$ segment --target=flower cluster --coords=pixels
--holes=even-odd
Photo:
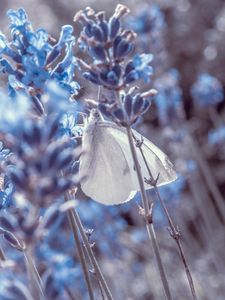
[[[69,25],[63,25],[59,39],[55,42],[47,32],[43,29],[39,29],[34,31],[31,24],[28,20],[25,12],[22,8],[17,11],[11,10],[7,13],[11,23],[10,25],[12,41],[8,41],[4,34],[0,32],[0,60],[1,72],[8,74],[8,84],[11,95],[15,95],[19,91],[31,96],[34,106],[39,113],[44,113],[40,101],[40,95],[45,87],[45,83],[50,79],[54,79],[59,85],[65,89],[72,95],[77,93],[79,86],[74,79],[74,72],[76,65],[76,60],[73,54],[73,46],[75,42],[73,35],[73,27]]]
[[[84,27],[79,39],[82,49],[87,50],[89,55],[93,58],[93,63],[89,65],[80,60],[81,66],[85,68],[84,77],[93,83],[105,87],[109,89],[118,90],[135,81],[141,79],[149,80],[152,73],[152,69],[149,65],[153,58],[151,54],[146,54],[136,55],[132,60],[127,61],[127,56],[131,54],[134,48],[134,41],[135,35],[134,31],[122,29],[120,18],[129,12],[128,8],[122,5],[118,5],[112,17],[107,21],[103,12],[95,13],[94,10],[88,7],[84,10],[76,14],[74,20],[80,22]]]
[[[149,83],[153,71],[150,65],[153,59],[153,54],[137,54],[129,59],[126,58],[130,55],[131,57],[134,47],[134,41],[135,35],[133,31],[123,29],[120,18],[129,12],[128,8],[123,5],[118,5],[112,17],[107,21],[103,12],[97,13],[89,7],[84,10],[77,13],[74,19],[76,21],[80,21],[84,27],[79,38],[81,47],[88,52],[89,56],[93,59],[93,63],[89,64],[80,59],[80,65],[86,70],[83,74],[86,79],[99,86],[103,86],[108,91],[114,91],[109,95],[100,95],[99,102],[99,109],[105,116],[124,126],[133,124],[149,107],[151,98],[153,94],[152,90],[148,92],[144,93],[137,92],[135,87],[126,92],[127,87],[132,84],[141,79]]]
[[[158,93],[156,96],[155,102],[157,107],[157,111],[159,120],[162,125],[167,125],[171,123],[171,121],[176,121],[180,120],[184,118],[184,112],[182,94],[181,88],[179,86],[179,73],[173,69],[165,73],[159,78],[155,82]]]
[[[128,18],[127,23],[126,21],[128,27],[133,29],[137,33],[140,43],[138,46],[146,50],[144,51],[151,49],[154,54],[157,47],[158,49],[159,43],[163,43],[163,39],[165,27],[165,18],[163,13],[158,5],[154,4],[155,5],[146,5],[140,10],[138,9],[136,14]]]
[[[223,145],[225,141],[225,126],[222,126],[218,128],[210,131],[208,135],[208,140],[210,144],[214,145],[218,145],[222,144]]]
[[[76,158],[76,153],[71,146],[70,139],[60,138],[59,134],[60,130],[60,123],[57,117],[55,118],[46,117],[38,122],[27,120],[20,129],[19,136],[15,137],[12,133],[6,136],[6,141],[10,146],[10,148],[13,153],[12,162],[14,162],[14,166],[8,170],[8,175],[17,189],[26,195],[27,198],[31,201],[36,201],[40,207],[44,206],[47,198],[56,198],[63,194],[68,189],[75,184],[75,182],[72,165]],[[65,176],[61,176],[63,172]]]
[[[150,106],[152,97],[155,95],[156,91],[153,89],[147,92],[143,93],[137,93],[135,88],[129,90],[128,93],[122,93],[117,96],[118,98],[114,97],[110,99],[105,96],[100,99],[98,107],[101,113],[106,117],[123,126],[131,125],[135,123],[139,117],[147,111]]]
[[[191,89],[191,93],[193,98],[197,105],[201,107],[208,106],[212,106],[217,104],[223,101],[224,98],[223,93],[223,89],[222,85],[218,79],[206,73],[204,73],[199,75],[197,80],[193,85]]]

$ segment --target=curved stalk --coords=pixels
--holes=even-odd
[[[113,297],[111,293],[104,277],[99,266],[97,261],[95,257],[92,249],[90,245],[86,234],[82,224],[79,216],[75,209],[71,208],[68,210],[70,211],[70,215],[73,226],[72,229],[74,232],[74,227],[78,229],[81,235],[85,248],[90,259],[94,269],[97,277],[108,299],[109,300],[113,300]]]
[[[85,258],[85,256],[82,245],[81,244],[79,238],[78,230],[73,218],[72,211],[68,209],[67,213],[71,228],[72,228],[74,239],[77,246],[79,257],[84,276],[86,282],[90,300],[94,300],[94,294],[90,276],[87,264]]]
[[[32,294],[35,300],[40,300],[44,299],[44,293],[41,279],[39,274],[32,257],[28,249],[24,249],[23,253],[24,255],[27,267],[27,271],[29,276]]]
[[[160,194],[157,186],[157,182],[153,177],[152,173],[149,166],[142,149],[141,147],[141,143],[138,143],[138,147],[139,149],[147,169],[149,174],[151,184],[157,197],[157,198],[161,205],[167,218],[169,225],[169,229],[171,237],[173,238],[177,245],[182,262],[184,266],[189,285],[191,290],[192,296],[194,300],[197,300],[196,291],[195,292],[194,282],[185,256],[181,241],[181,236],[179,231],[175,225],[171,217],[164,201]]]
[[[157,263],[160,275],[164,290],[167,300],[173,300],[170,290],[168,282],[162,261],[158,244],[156,237],[156,236],[153,223],[152,216],[151,208],[149,208],[148,198],[147,197],[144,185],[144,182],[137,156],[132,134],[132,130],[130,126],[127,126],[126,129],[133,160],[134,162],[136,172],[140,188],[141,195],[143,207],[143,212],[146,224],[146,226],[149,238],[152,242],[153,248]]]

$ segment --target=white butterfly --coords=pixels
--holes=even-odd
[[[106,205],[121,204],[133,198],[136,192],[140,190],[136,172],[135,170],[127,136],[126,129],[115,124],[101,119],[96,110],[92,110],[84,130],[82,146],[82,154],[80,160],[80,174],[84,176],[81,181],[81,188],[85,194],[98,202]],[[160,149],[147,139],[145,137],[142,147],[143,152],[151,171],[153,178],[159,177],[157,183],[158,186],[174,181],[177,177],[172,164],[164,153]],[[143,177],[149,178],[149,174],[139,150],[137,148],[137,154]],[[132,130],[136,138],[141,139],[141,135],[134,130]],[[152,187],[145,183],[146,190]]]

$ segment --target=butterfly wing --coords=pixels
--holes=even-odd
[[[130,192],[134,189],[131,174],[130,165],[127,160],[126,153],[121,145],[121,143],[111,132],[111,127],[95,125],[89,127],[85,132],[83,138],[83,153],[80,160],[80,170],[81,176],[85,175],[81,181],[81,187],[85,194],[98,202],[108,205],[113,204],[119,204],[128,201],[134,196],[136,192]]]
[[[145,137],[142,146],[142,150],[150,170],[153,177],[155,180],[159,174],[159,177],[157,183],[158,186],[166,184],[173,181],[177,178],[173,165],[165,154],[155,145],[146,138]],[[139,190],[139,184],[137,179],[137,175],[133,163],[133,161],[126,131],[126,129],[118,126],[113,123],[109,122],[100,122],[98,126],[107,128],[107,129],[117,142],[126,154],[126,159],[129,165],[130,173],[132,180],[133,185],[131,190]],[[138,148],[136,150],[143,177],[149,179],[149,172],[142,157],[141,153]],[[140,140],[142,136],[136,131],[132,130],[135,137]],[[151,186],[149,184],[145,183],[145,188],[150,190]]]

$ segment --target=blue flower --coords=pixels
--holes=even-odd
[[[73,36],[73,27],[69,25],[63,26],[58,41],[54,44],[45,29],[40,29],[34,31],[23,8],[16,11],[10,10],[8,13],[11,23],[10,27],[11,29],[12,42],[9,42],[3,34],[0,34],[0,71],[10,75],[14,75],[13,84],[12,83],[12,77],[8,80],[10,95],[15,96],[20,89],[19,86],[23,86],[23,91],[30,97],[35,110],[39,114],[44,114],[44,108],[40,97],[41,93],[45,88],[45,86],[50,79],[54,79],[63,88],[69,92],[71,96],[76,95],[80,87],[78,83],[74,80],[74,76],[76,65],[76,60],[73,54],[73,48],[75,40]],[[57,59],[57,64],[55,63]]]
[[[37,61],[37,57],[28,56],[24,56],[23,59],[23,64],[25,73],[21,81],[22,81],[23,84],[27,86],[34,87],[37,89],[43,89],[46,81],[49,79],[50,79],[50,75],[48,71],[46,71],[44,67],[40,65],[38,59]]]
[[[28,35],[28,39],[29,45],[27,49],[27,52],[36,57],[37,57],[38,63],[40,65],[44,67],[47,54],[52,50],[52,46],[48,43],[48,39],[49,37],[47,32],[43,29],[40,29],[35,32],[29,32]]]
[[[76,40],[75,39],[72,35],[73,31],[73,27],[69,25],[63,25],[61,31],[60,36],[58,42],[54,45],[50,54],[48,55],[47,60],[47,64],[53,63],[61,54],[63,47],[72,41]]]
[[[49,114],[53,113],[59,116],[60,116],[66,113],[71,113],[76,114],[79,108],[77,102],[73,101],[69,101],[70,93],[70,91],[69,91],[63,87],[61,83],[59,86],[59,82],[55,80],[50,80],[46,83],[45,88],[43,94],[42,93],[41,99],[45,107],[45,111]]]
[[[24,9],[22,8],[21,8],[17,10],[19,11],[11,10],[10,9],[7,13],[7,14],[10,19],[11,23],[10,28],[13,30],[21,30],[21,28],[25,28],[23,27],[31,24],[28,22],[26,13]]]
[[[225,126],[222,126],[214,130],[211,130],[208,135],[208,140],[210,144],[215,145],[224,144],[225,140]]]
[[[156,87],[158,92],[155,98],[155,102],[157,107],[157,111],[159,120],[162,125],[166,125],[172,122],[172,121],[176,122],[179,120],[183,119],[184,115],[183,102],[182,95],[182,91],[179,85],[179,73],[174,68],[166,73],[164,73],[161,77],[156,80]]]
[[[124,74],[125,80],[128,84],[129,83],[136,80],[144,79],[145,82],[149,82],[150,80],[150,78],[153,72],[153,68],[148,64],[153,61],[153,55],[151,54],[138,54],[133,57],[133,59],[127,65],[125,71],[125,76]]]
[[[1,190],[1,187],[0,190],[0,210],[8,208],[13,202],[13,196],[14,190],[15,190],[13,185],[9,179],[5,176],[4,175],[3,181],[4,179],[4,184]]]
[[[165,24],[164,16],[159,6],[154,4],[152,5],[146,5],[140,10],[138,10],[137,14],[133,16],[128,18],[127,22],[128,26],[134,30],[138,35],[145,34],[154,35],[155,32],[158,32],[164,28]]]
[[[61,196],[70,188],[76,186],[77,181],[77,177],[74,172],[73,165],[76,160],[77,153],[74,148],[75,148],[74,144],[71,146],[70,140],[63,137],[60,133],[60,115],[51,114],[40,120],[24,119],[19,126],[17,124],[17,131],[12,131],[6,136],[10,141],[10,149],[14,154],[14,158],[16,162],[13,167],[7,170],[7,174],[16,188],[22,195],[26,196],[29,201],[35,201],[36,205],[43,207],[51,200]],[[62,177],[62,172],[64,172],[64,177]]]
[[[26,118],[27,114],[30,109],[30,102],[28,98],[21,94],[18,94],[17,97],[12,99],[7,96],[3,94],[0,94],[1,101],[0,102],[0,130],[3,132],[12,132],[16,134],[21,127],[21,126]]]
[[[223,101],[224,97],[223,92],[223,88],[221,82],[216,78],[206,73],[204,73],[199,75],[197,81],[192,85],[191,92],[193,98],[197,105],[202,106],[212,106],[217,104]]]
[[[69,92],[69,94],[76,95],[77,95],[80,88],[80,86],[74,79],[75,70],[77,66],[77,62],[74,56],[73,57],[73,52],[74,40],[67,42],[66,49],[66,54],[63,60],[56,65],[51,74],[51,77],[57,80],[60,86]]]
[[[123,65],[128,56],[132,53],[134,46],[135,33],[130,30],[124,30],[119,19],[130,11],[128,9],[125,5],[118,4],[113,15],[109,20],[106,20],[104,13],[96,13],[89,7],[82,11],[78,12],[74,18],[75,21],[79,21],[84,27],[84,28],[80,35],[79,42],[83,50],[86,50],[92,60],[92,64],[87,64],[80,59],[80,66],[85,69],[84,77],[95,84],[104,86],[109,89],[119,89],[127,85],[125,78],[127,73],[124,74],[124,70]],[[142,78],[146,79],[150,72],[150,67],[143,66],[147,64],[142,57],[142,66],[136,60],[134,63],[133,69],[137,68],[136,74],[132,81]]]

